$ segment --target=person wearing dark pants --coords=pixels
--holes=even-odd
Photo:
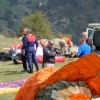
[[[25,51],[23,46],[22,45],[21,52],[22,52],[21,57],[22,62],[23,66],[23,70],[20,72],[27,72],[27,66],[26,55]],[[22,40],[22,44],[24,41],[25,36],[26,38],[26,34],[28,30],[28,28],[25,28],[23,31],[24,34]]]
[[[30,47],[26,48],[28,49],[26,53],[27,57],[28,66],[30,70],[29,73],[32,73],[33,71],[33,62],[35,66],[37,71],[39,70],[38,65],[38,63],[36,59],[36,52],[34,48],[35,47]]]
[[[47,45],[43,47],[43,59],[42,68],[49,67],[54,67],[55,61],[56,52],[55,51],[53,47],[52,47],[54,44],[54,42],[51,38],[50,40],[49,38],[48,43]]]
[[[20,72],[26,72],[27,70],[27,66],[26,55],[23,55],[22,53],[21,58],[23,66],[23,70]]]
[[[26,52],[27,60],[29,69],[28,73],[32,73],[33,71],[33,64],[34,62],[37,72],[39,70],[38,61],[37,63],[36,56],[36,52],[38,45],[38,41],[36,37],[37,36],[35,36],[31,34],[31,31],[30,28],[26,34],[28,35],[24,38],[23,47],[24,45],[24,49]],[[36,45],[36,49],[35,47]]]

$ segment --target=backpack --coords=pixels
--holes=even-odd
[[[61,53],[60,49],[56,48],[54,48],[54,49],[56,53],[57,54],[61,54]]]

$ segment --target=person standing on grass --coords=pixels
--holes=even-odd
[[[83,32],[81,36],[86,39],[86,43],[91,47],[91,52],[93,52],[93,49],[92,40],[88,38],[88,33],[87,32]]]
[[[48,39],[48,44],[47,45],[43,47],[43,59],[42,68],[49,67],[54,67],[55,61],[56,52],[55,51],[53,47],[52,47],[54,44],[54,42],[51,38],[49,41]]]
[[[27,72],[27,70],[28,72],[27,67],[26,54],[25,50],[24,49],[23,44],[21,50],[22,55],[21,53],[21,58],[23,66],[23,70],[20,72]],[[22,44],[24,41],[25,36],[26,38],[26,33],[28,32],[28,28],[25,28],[23,31],[24,34],[22,38]]]
[[[26,52],[27,60],[29,69],[28,73],[33,73],[33,64],[34,62],[37,72],[39,70],[38,61],[37,63],[36,56],[36,52],[38,45],[38,41],[36,37],[37,36],[32,35],[31,29],[28,29],[28,32],[26,33],[27,35],[24,40],[24,41],[23,45]],[[36,45],[36,49],[35,47]]]

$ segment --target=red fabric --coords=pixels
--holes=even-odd
[[[66,58],[65,56],[56,56],[55,58],[55,62],[64,62]],[[36,58],[38,62],[38,63],[42,63],[43,61],[43,56],[40,56]],[[19,60],[15,61],[19,64],[22,64],[22,61],[17,61]]]
[[[38,63],[42,63],[43,61],[43,56],[40,56],[36,58],[38,62]]]
[[[22,64],[22,61],[17,60],[18,65],[19,64]]]
[[[55,62],[64,62],[66,58],[65,56],[56,56],[55,58]],[[42,63],[43,61],[43,56],[41,56],[37,57],[37,59],[38,63]]]
[[[55,62],[64,62],[66,58],[65,56],[56,56],[55,58]]]
[[[31,42],[36,41],[36,37],[33,35],[31,34],[27,36],[28,38],[28,42]]]
[[[55,62],[64,62],[66,58],[65,56],[56,56],[55,58]],[[40,56],[36,58],[38,62],[38,63],[42,63],[43,61],[43,56]],[[22,64],[22,61],[17,61],[18,64]]]
[[[23,48],[22,47],[22,43],[15,43],[11,45],[10,48],[19,49]]]

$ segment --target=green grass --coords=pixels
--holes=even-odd
[[[7,52],[9,51],[5,48],[9,48],[10,50],[10,46],[14,43],[21,43],[21,40],[17,38],[0,38],[0,52],[5,51],[3,52]]]
[[[9,61],[1,62],[0,60],[0,82],[8,82],[15,81],[23,79],[28,78],[33,74],[34,74],[36,70],[34,66],[34,73],[30,74],[26,72],[25,73],[21,73],[22,68],[22,64],[13,64],[13,61]],[[16,94],[17,93],[8,93],[6,94],[0,94],[0,100],[14,100],[14,98]],[[66,61],[64,62],[59,63],[55,63],[55,66],[60,68],[67,64],[68,63],[73,61],[77,59],[66,59]],[[39,68],[41,69],[41,64],[39,64]]]
[[[21,74],[21,70],[24,68],[22,68],[22,64],[13,64],[13,63],[12,59],[11,61],[6,61],[4,62],[0,61],[0,82],[8,82],[18,80],[25,78],[28,78],[31,74],[26,73],[28,72],[22,73]],[[64,62],[59,62],[55,63],[55,67],[59,67],[59,68],[74,60],[76,59],[66,59],[66,61]],[[34,65],[34,69],[33,70],[35,74],[36,70],[35,66]],[[40,70],[42,65],[40,64],[39,64],[39,68]]]
[[[30,74],[26,72],[25,73],[21,73],[21,71],[23,68],[22,69],[22,64],[13,64],[13,63],[12,59],[11,61],[6,61],[4,62],[0,61],[0,82],[8,82],[15,81],[23,79],[28,78],[33,74],[35,73],[36,69],[34,66],[34,73]],[[7,50],[2,49],[5,48],[9,48],[11,44],[12,45],[15,41],[16,42],[18,43],[22,41],[16,38],[0,38],[0,50],[4,52],[7,52]],[[7,94],[0,94],[0,100],[14,100],[15,95],[17,94],[15,93],[9,93]],[[55,63],[55,66],[60,68],[61,67],[62,67],[68,63],[73,61],[77,59],[72,58],[68,59],[68,58],[64,61],[66,62]],[[40,70],[42,65],[40,64],[39,64],[39,65]]]

